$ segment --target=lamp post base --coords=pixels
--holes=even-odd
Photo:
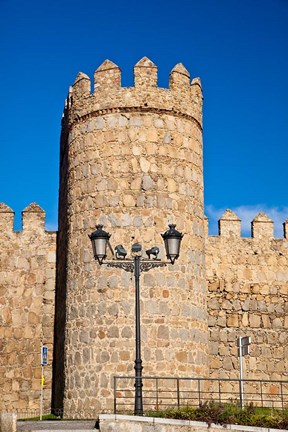
[[[142,361],[140,358],[139,360],[135,360],[135,367],[134,365],[135,373],[135,385],[134,383],[135,391],[135,398],[134,411],[134,415],[141,416],[143,416],[143,406],[142,389],[143,385],[142,380],[142,369],[143,369],[142,365]]]

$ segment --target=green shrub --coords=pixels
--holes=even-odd
[[[161,411],[152,411],[147,414],[150,416],[185,420],[202,421],[208,423],[209,425],[213,423],[225,425],[226,424],[235,424],[260,427],[282,429],[288,429],[288,409],[284,410],[278,410],[270,408],[266,408],[256,407],[251,404],[242,409],[237,403],[232,403],[226,404],[210,401],[212,402],[206,402],[197,407],[187,406],[179,408],[173,408]]]

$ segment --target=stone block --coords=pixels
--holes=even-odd
[[[215,355],[219,354],[218,353],[218,350],[219,346],[218,342],[210,342],[209,346],[209,350],[210,354]]]
[[[213,356],[211,360],[210,361],[210,368],[213,369],[219,369],[221,364],[220,361],[221,360],[217,357]]]
[[[248,327],[249,325],[249,314],[247,313],[243,313],[242,318],[242,326],[244,327]]]
[[[277,317],[278,318],[273,319],[272,322],[272,328],[280,328],[284,325],[282,325],[282,321],[281,319]]]
[[[271,320],[269,316],[270,315],[263,315],[265,314],[261,315],[261,317],[262,323],[264,328],[270,328],[271,326]]]
[[[0,416],[0,431],[3,432],[16,432],[17,428],[17,414],[13,413],[1,413]]]
[[[158,327],[157,336],[160,339],[169,339],[169,327],[164,325],[161,325]]]
[[[182,351],[180,352],[176,352],[175,356],[176,358],[176,360],[180,361],[178,362],[183,362],[187,363],[187,357],[188,355],[186,351]]]
[[[255,328],[257,328],[261,327],[261,315],[251,314],[249,314],[249,321],[250,327]]]
[[[239,319],[238,314],[232,314],[227,317],[227,326],[230,327],[238,327],[239,325]]]
[[[228,371],[232,371],[230,370],[234,369],[231,357],[226,357],[226,355],[223,359],[223,366],[224,370]]]

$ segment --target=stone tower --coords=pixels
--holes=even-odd
[[[98,265],[94,260],[88,234],[95,230],[95,223],[101,223],[111,235],[111,245],[122,244],[129,250],[132,243],[141,242],[144,250],[156,245],[160,247],[161,258],[165,258],[160,234],[167,230],[167,224],[173,222],[184,234],[180,257],[175,264],[141,275],[141,306],[143,375],[184,376],[208,376],[208,349],[204,241],[202,142],[202,93],[199,79],[190,80],[189,73],[181,63],[171,71],[168,89],[157,87],[157,67],[145,57],[134,66],[134,87],[121,88],[121,72],[118,66],[107,59],[94,73],[94,91],[87,75],[79,73],[70,91],[63,117],[61,145],[60,202],[58,250],[58,271],[56,305],[56,329],[54,406],[60,405],[63,396],[64,416],[72,416],[75,412],[113,409],[113,375],[133,375],[135,352],[134,317],[134,283],[131,275],[121,270]],[[61,358],[64,358],[64,370],[61,370]]]

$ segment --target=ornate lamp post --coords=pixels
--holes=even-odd
[[[148,259],[141,258],[142,246],[138,243],[133,244],[131,250],[131,259],[126,259],[127,252],[122,245],[116,245],[114,254],[109,241],[111,235],[103,230],[103,225],[96,225],[96,230],[89,237],[92,243],[94,257],[100,265],[104,264],[110,267],[120,268],[128,272],[134,273],[135,287],[135,314],[136,354],[134,366],[135,372],[135,394],[134,415],[143,415],[142,380],[142,376],[141,341],[140,312],[140,273],[148,271],[153,268],[166,266],[168,264],[174,264],[180,253],[180,246],[183,235],[175,229],[176,225],[170,223],[168,231],[161,235],[164,240],[166,255],[170,262],[165,262],[158,259],[159,247],[153,247],[146,251]],[[107,246],[115,257],[112,261],[105,261],[107,254]],[[149,259],[152,254],[153,258]]]

